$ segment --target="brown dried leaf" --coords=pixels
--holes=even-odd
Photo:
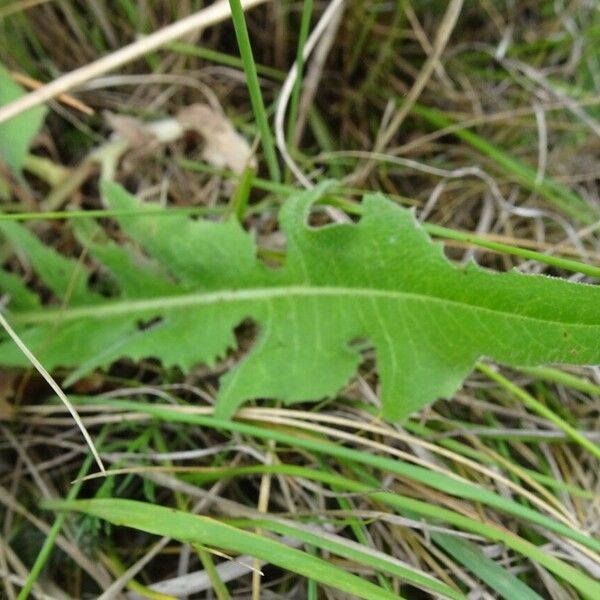
[[[155,145],[157,141],[156,137],[149,131],[144,122],[134,117],[119,115],[105,111],[104,116],[107,123],[114,131],[118,135],[126,140],[135,151],[147,147]]]
[[[247,166],[256,167],[256,161],[251,149],[245,138],[238,133],[227,118],[207,104],[198,103],[182,109],[177,115],[177,119],[185,130],[197,132],[205,139],[205,147],[202,155],[206,161],[217,167],[226,167],[239,175]]]

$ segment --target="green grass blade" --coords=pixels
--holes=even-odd
[[[283,465],[284,469],[294,476],[320,481],[347,491],[368,494],[370,498],[392,507],[401,515],[412,513],[427,517],[435,521],[443,520],[463,530],[472,532],[493,540],[499,541],[530,559],[535,560],[579,589],[583,594],[588,595],[593,599],[600,590],[600,585],[589,577],[560,560],[556,559],[534,545],[511,533],[504,529],[465,517],[447,509],[442,508],[420,501],[387,492],[373,491],[372,487],[334,474],[288,465]],[[264,466],[257,466],[258,473]]]
[[[435,592],[456,600],[464,600],[464,595],[443,583],[407,565],[399,565],[397,561],[379,552],[369,552],[369,548],[362,549],[358,543],[343,544],[325,537],[314,531],[307,531],[291,521],[282,522],[282,520],[260,519],[252,521],[252,525],[247,524],[243,527],[259,527],[298,539],[319,548],[330,551],[338,555],[400,578],[414,586]],[[288,464],[281,463],[272,465],[258,465],[239,467],[210,468],[196,473],[183,475],[184,480],[200,484],[211,481],[235,477],[259,474],[277,474],[318,481],[329,485],[334,491],[343,492],[350,491],[368,494],[373,492],[372,488],[332,473]],[[235,524],[242,524],[242,520],[235,520]]]
[[[170,537],[188,543],[219,548],[229,552],[251,555],[287,570],[317,581],[325,585],[367,600],[397,600],[398,596],[389,592],[370,582],[334,566],[326,561],[268,538],[227,525],[211,518],[192,514],[165,507],[137,501],[118,499],[94,499],[90,500],[58,501],[47,501],[42,504],[45,509],[76,511],[105,520],[116,525],[122,525],[157,535]]]
[[[372,486],[357,482],[332,473],[290,465],[274,465],[269,467],[259,466],[246,468],[244,472],[261,472],[266,468],[277,472],[278,468],[288,474],[326,483],[349,492],[367,494],[372,499],[394,508],[400,514],[414,513],[434,522],[446,522],[461,530],[477,534],[493,541],[500,542],[526,557],[537,562],[575,587],[585,595],[591,598],[600,597],[600,584],[579,570],[556,558],[544,550],[506,529],[459,514],[451,510],[418,500],[390,492],[374,490]],[[341,456],[359,463],[383,462],[387,464],[397,462],[323,442],[273,431],[261,431],[259,427],[249,426],[242,423],[219,421],[209,417],[178,413],[168,408],[151,406],[130,402],[116,401],[115,404],[133,411],[138,404],[138,409],[161,418],[177,422],[183,422],[240,432],[264,439],[272,439],[318,452],[335,456]],[[448,477],[445,492],[451,492],[452,480]],[[215,476],[228,475],[226,470]],[[360,460],[363,455],[373,460]],[[385,470],[394,472],[394,468]],[[236,468],[235,473],[242,472]]]
[[[298,111],[300,92],[302,85],[302,79],[304,67],[304,60],[303,53],[308,35],[313,6],[313,0],[304,0],[299,36],[296,60],[297,72],[296,80],[291,95],[289,108],[287,134],[287,140],[289,148],[295,148],[296,142],[294,135]]]
[[[387,557],[361,550],[358,543],[350,543],[346,540],[342,543],[308,529],[287,521],[266,519],[256,519],[232,520],[227,522],[243,527],[257,527],[299,540],[374,569],[397,577],[417,587],[440,595],[445,598],[456,600],[467,600],[463,594],[436,580],[414,570],[403,567]]]
[[[492,241],[468,232],[459,231],[434,224],[426,223],[422,227],[432,236],[460,241],[477,246],[535,261],[576,273],[582,273],[591,277],[600,278],[600,267],[569,259],[554,256],[508,244]],[[152,210],[105,209],[78,211],[32,212],[10,213],[0,214],[0,221],[59,220],[66,220],[86,218],[137,217],[159,214],[164,217],[185,215],[209,216],[223,214],[223,207],[170,207],[167,212],[163,208]],[[294,186],[274,182],[260,178],[253,177],[252,188],[285,196],[298,192]],[[204,168],[196,161],[182,159],[177,162],[184,169],[213,172],[208,166]],[[344,201],[335,205],[352,214],[360,215],[362,212],[359,204]],[[335,192],[342,194],[359,193],[360,190],[340,188]],[[238,176],[232,173],[218,170],[219,174],[235,180]]]
[[[499,384],[518,398],[529,408],[544,418],[546,418],[560,429],[572,440],[587,450],[598,459],[600,459],[600,446],[599,446],[587,438],[579,431],[542,403],[518,386],[487,365],[480,363],[477,368],[488,377]]]
[[[275,148],[260,87],[256,68],[244,15],[240,0],[229,0],[233,22],[246,76],[250,98],[259,131],[268,168],[271,179],[275,181],[281,181],[281,175],[276,155]]]
[[[217,600],[231,600],[231,597],[226,586],[219,575],[219,573],[215,566],[211,553],[203,547],[197,547],[196,550],[198,556],[212,584],[214,592],[217,597]]]
[[[511,245],[485,239],[467,232],[458,231],[433,224],[426,223],[423,228],[430,234],[437,237],[455,240],[496,251],[501,253],[510,254],[529,260],[534,260],[538,262],[573,272],[578,272],[596,278],[600,279],[600,267],[594,265],[590,265],[577,261],[554,256]]]
[[[172,42],[164,47],[178,53],[199,58],[219,64],[232,67],[238,69],[244,69],[244,63],[240,58],[206,47],[198,46],[183,42]],[[256,64],[257,74],[280,82],[285,80],[285,73],[277,69],[263,65]]]
[[[483,581],[501,597],[507,600],[544,600],[540,596],[518,578],[492,560],[486,557],[482,551],[474,544],[466,540],[446,534],[434,533],[430,536],[436,544],[440,546],[455,560],[461,563]]]
[[[461,479],[455,478],[398,460],[352,449],[334,443],[297,436],[242,422],[223,420],[201,415],[187,414],[167,406],[161,406],[121,400],[110,400],[111,405],[127,410],[142,412],[163,419],[175,422],[181,422],[246,434],[261,439],[268,439],[297,448],[304,448],[311,451],[352,461],[360,464],[372,466],[386,473],[390,472],[411,479],[448,494],[488,505],[519,518],[528,521],[580,543],[600,554],[600,541],[564,525],[536,511],[481,487]],[[365,491],[361,489],[351,491]]]
[[[250,168],[246,168],[241,175],[236,188],[225,211],[225,217],[229,217],[233,216],[240,224],[244,220],[249,202],[249,198],[252,190],[255,173],[254,169]]]
[[[564,385],[571,388],[593,395],[600,396],[600,385],[595,384],[588,380],[570,374],[555,368],[547,367],[533,367],[531,368],[524,368],[520,370],[533,376],[548,381]]]

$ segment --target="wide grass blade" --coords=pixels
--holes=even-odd
[[[43,504],[45,508],[55,510],[72,510],[103,519],[113,524],[126,526],[157,535],[170,537],[186,543],[214,547],[230,552],[249,554],[294,573],[310,578],[330,587],[366,600],[398,600],[398,596],[358,576],[353,575],[324,560],[290,547],[278,541],[236,528],[213,519],[143,502],[120,499],[91,499],[93,500],[48,501]]]

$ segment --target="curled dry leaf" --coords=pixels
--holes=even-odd
[[[177,114],[177,120],[185,130],[197,132],[205,139],[205,147],[203,153],[204,160],[217,167],[227,167],[239,175],[247,166],[256,167],[256,161],[251,149],[245,138],[238,133],[226,117],[206,104],[199,103],[184,108]]]
[[[104,117],[106,122],[113,130],[116,135],[126,140],[134,150],[141,149],[150,145],[156,145],[159,140],[143,121],[134,117],[115,114],[105,110]]]

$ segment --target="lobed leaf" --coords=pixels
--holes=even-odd
[[[472,263],[463,268],[449,262],[416,221],[412,212],[396,205],[380,194],[367,194],[363,201],[363,216],[358,224],[335,224],[315,229],[306,223],[313,203],[326,191],[329,183],[291,197],[280,212],[280,225],[288,241],[284,266],[271,270],[258,259],[255,241],[236,221],[214,222],[161,214],[139,202],[119,186],[105,182],[103,190],[111,208],[153,212],[149,215],[118,219],[121,229],[145,254],[124,251],[102,235],[89,235],[98,228],[90,223],[76,228],[80,240],[116,281],[116,295],[108,301],[78,286],[60,309],[27,311],[15,306],[10,318],[27,344],[47,367],[77,367],[76,377],[126,356],[135,360],[154,356],[167,365],[188,369],[199,362],[211,365],[237,345],[233,329],[248,318],[255,322],[260,330],[253,347],[240,362],[220,379],[217,415],[229,418],[246,399],[271,398],[290,403],[334,396],[355,372],[362,358],[357,340],[368,340],[375,352],[380,378],[384,416],[392,420],[400,419],[440,397],[451,397],[479,358],[485,356],[511,366],[530,366],[554,362],[585,364],[600,362],[600,288],[542,276],[490,272]],[[38,244],[18,244],[17,224],[0,223],[0,231],[41,266]],[[25,364],[16,350],[8,342],[0,343],[0,364]],[[67,290],[52,286],[58,296]]]

